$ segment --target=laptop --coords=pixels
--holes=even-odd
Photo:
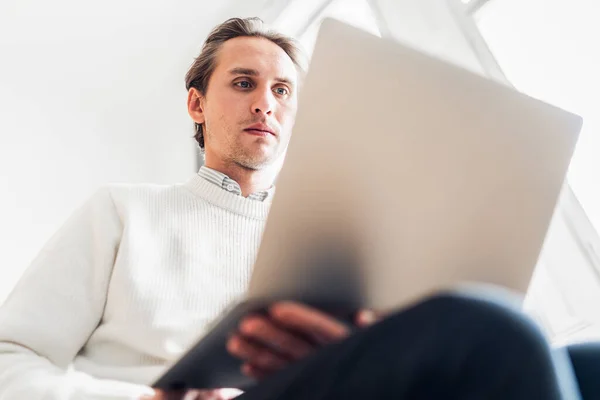
[[[310,66],[299,100],[299,110],[284,166],[278,178],[277,187],[246,297],[227,311],[153,386],[163,389],[232,387],[247,389],[255,383],[240,373],[241,362],[228,355],[224,342],[246,312],[260,311],[277,299],[287,299],[309,303],[345,320],[360,306],[384,311],[400,310],[426,296],[471,282],[495,285],[521,294],[527,290],[560,192],[582,123],[582,118],[392,40],[383,39],[328,18],[321,25]]]

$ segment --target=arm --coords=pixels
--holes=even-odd
[[[102,317],[109,282],[122,233],[122,224],[112,199],[109,189],[102,189],[71,217],[46,245],[25,273],[7,300],[0,308],[0,400],[28,399],[33,400],[134,399],[150,389],[126,383],[96,379],[86,374],[66,370],[98,325]]]
[[[347,326],[330,316],[318,310],[304,304],[292,302],[281,302],[272,306],[266,316],[260,315],[251,315],[242,319],[238,331],[232,335],[227,344],[229,352],[244,361],[242,369],[245,374],[259,380],[264,379],[293,362],[303,358],[315,351],[321,346],[346,338],[350,333]],[[158,391],[150,400],[230,400],[236,398],[241,392],[235,389],[223,389],[212,391],[193,390],[189,391],[169,392]],[[379,320],[379,316],[369,310],[359,310],[356,314],[355,325],[360,328],[366,328],[375,323]]]

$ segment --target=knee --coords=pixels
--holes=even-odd
[[[433,342],[444,343],[448,345],[456,344],[460,342],[473,344],[485,342],[489,346],[505,346],[508,342],[514,348],[526,348],[530,351],[547,352],[547,344],[541,331],[528,317],[514,307],[506,306],[498,302],[475,297],[455,294],[444,294],[431,297],[407,309],[390,316],[381,323],[381,329],[389,334],[384,336],[393,342],[399,335],[403,335],[408,330],[414,330],[414,337],[430,337]]]

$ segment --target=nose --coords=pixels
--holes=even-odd
[[[261,90],[259,91],[255,91],[255,96],[252,102],[251,109],[252,113],[258,114],[262,114],[266,116],[270,116],[273,112],[275,105],[275,99],[273,93],[269,90]]]

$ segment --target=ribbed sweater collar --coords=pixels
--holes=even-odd
[[[183,185],[197,196],[211,203],[216,206],[247,217],[266,221],[271,204],[271,196],[264,201],[258,201],[246,198],[237,194],[231,193],[196,174]]]

